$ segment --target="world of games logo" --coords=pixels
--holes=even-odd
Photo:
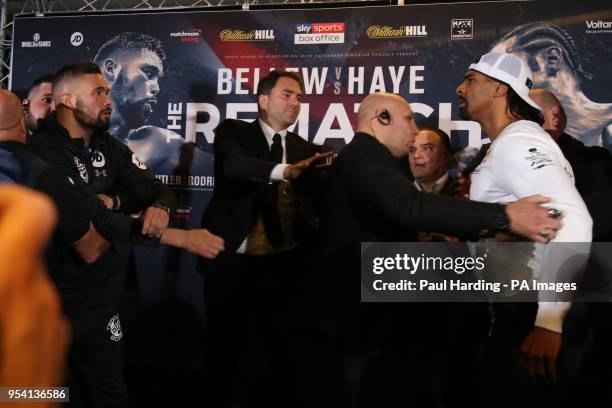
[[[451,39],[473,39],[473,19],[451,19]]]

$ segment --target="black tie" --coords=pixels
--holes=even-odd
[[[266,191],[266,201],[262,213],[262,220],[267,239],[271,243],[277,245],[281,243],[282,239],[282,232],[279,212],[278,209],[278,182],[273,182]],[[283,156],[283,149],[280,134],[274,134],[270,150],[270,161],[281,164]]]
[[[281,135],[277,134],[274,134],[273,138],[273,142],[271,145],[271,161],[278,163],[282,162],[283,155],[283,151],[281,139]]]

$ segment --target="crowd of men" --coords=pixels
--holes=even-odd
[[[561,103],[548,91],[530,90],[531,72],[526,64],[511,54],[488,53],[469,68],[457,91],[462,118],[478,122],[492,143],[470,175],[449,173],[453,152],[450,137],[438,128],[418,127],[409,102],[397,94],[377,93],[364,98],[357,113],[355,138],[336,155],[288,130],[297,120],[304,91],[301,76],[278,69],[260,80],[257,91],[258,118],[250,123],[228,118],[217,127],[214,144],[215,192],[198,229],[186,230],[169,227],[176,203],[173,192],[157,179],[130,149],[159,136],[159,128],[144,126],[130,133],[130,109],[146,118],[159,88],[144,84],[148,98],[135,105],[121,99],[130,88],[126,59],[133,38],[113,38],[99,50],[94,63],[74,63],[35,81],[22,102],[8,90],[0,90],[0,177],[46,194],[56,206],[59,218],[43,259],[71,331],[66,358],[49,369],[56,377],[50,383],[70,386],[70,407],[126,407],[129,403],[123,372],[123,339],[115,273],[122,268],[114,244],[122,241],[147,246],[170,245],[199,255],[198,269],[203,273],[207,320],[206,365],[207,407],[279,406],[286,407],[462,406],[478,397],[466,395],[465,388],[481,382],[488,398],[499,398],[495,406],[534,405],[563,398],[558,382],[565,317],[572,304],[543,302],[504,304],[373,304],[360,302],[360,243],[373,242],[496,240],[502,236],[532,241],[541,252],[549,242],[588,242],[607,239],[610,231],[606,208],[612,159],[605,149],[585,146],[563,131],[567,122]],[[612,361],[604,343],[612,337],[605,323],[594,331],[595,361]],[[135,51],[154,78],[163,70],[163,56],[143,48]],[[610,309],[601,303],[589,311],[599,321]],[[583,375],[595,382],[598,365],[590,364]],[[537,268],[545,271],[550,255],[540,254]],[[0,334],[11,327],[2,319]],[[244,366],[249,365],[251,380],[245,377]],[[58,337],[58,354],[66,345]],[[140,218],[127,216],[138,209]],[[0,355],[2,366],[11,362]],[[118,108],[119,120],[110,116]]]

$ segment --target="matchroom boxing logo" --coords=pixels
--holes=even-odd
[[[201,40],[202,30],[198,28],[194,28],[186,30],[175,32],[170,33],[170,37],[179,38],[180,42],[185,43],[197,43]]]

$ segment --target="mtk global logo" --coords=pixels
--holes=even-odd
[[[369,38],[394,38],[417,37],[427,37],[427,32],[426,25],[420,25],[402,26],[396,27],[375,25],[371,26],[367,29],[367,34]]]
[[[51,41],[41,41],[41,37],[39,33],[34,33],[33,36],[33,41],[22,41],[21,44],[22,48],[34,48],[51,47]]]
[[[274,30],[269,29],[267,30],[253,30],[245,31],[238,29],[226,29],[221,31],[219,36],[220,36],[221,41],[271,41],[275,39]]]

